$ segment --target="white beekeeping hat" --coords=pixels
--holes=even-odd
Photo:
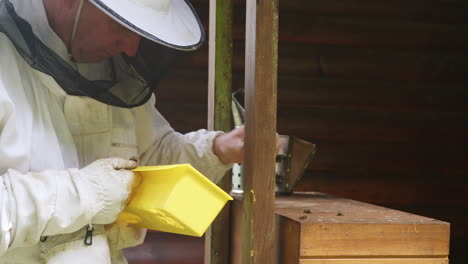
[[[204,37],[204,30],[198,16],[190,3],[186,0],[88,0],[93,4],[124,26],[145,38],[169,47],[181,50],[193,50],[199,47],[203,43]]]

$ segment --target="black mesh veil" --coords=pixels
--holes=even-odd
[[[113,74],[109,80],[89,80],[81,75],[78,70],[64,60],[57,54],[46,46],[33,32],[29,23],[17,15],[12,4],[7,0],[0,0],[0,32],[6,35],[14,45],[19,53],[31,67],[53,77],[62,89],[69,95],[76,95],[87,96],[106,104],[119,107],[128,108],[138,107],[148,101],[152,94],[154,88],[167,70],[180,56],[180,51],[174,50],[169,48],[165,48],[155,70],[148,70],[141,56],[129,57],[123,54],[109,59],[109,66]]]

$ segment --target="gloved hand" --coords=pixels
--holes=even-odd
[[[131,170],[137,167],[137,162],[133,160],[128,160],[120,158],[109,158],[95,161],[82,169],[71,173],[81,178],[85,183],[96,190],[96,197],[88,197],[96,201],[90,213],[94,215],[92,219],[92,224],[108,224],[114,222],[124,208],[133,188],[139,183]]]
[[[123,209],[133,189],[138,183],[138,179],[131,170],[137,166],[137,161],[118,158],[99,159],[80,170],[70,168],[69,172],[81,188],[85,188],[88,195],[84,198],[89,205],[88,209],[92,224],[108,224],[114,222]],[[94,225],[91,240],[93,246],[88,246],[84,244],[87,234],[87,227],[81,229],[73,233],[55,235],[47,238],[41,244],[41,257],[44,263],[52,264],[67,263],[111,263],[111,259],[108,241],[105,234],[104,226],[100,225]]]

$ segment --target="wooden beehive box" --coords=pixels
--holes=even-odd
[[[291,196],[280,196],[276,198],[276,207],[278,234],[277,242],[279,263],[284,264],[448,264],[450,223],[448,223],[425,217],[355,201],[331,196],[319,193],[297,193]]]

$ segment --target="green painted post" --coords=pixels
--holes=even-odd
[[[232,87],[232,0],[210,0],[209,44],[209,59],[208,125],[208,129],[227,131],[232,129],[231,99]],[[230,241],[230,208],[228,204],[218,216],[205,236],[205,264],[224,264],[229,263]],[[228,172],[218,185],[226,191],[230,192],[232,181],[231,172]]]

